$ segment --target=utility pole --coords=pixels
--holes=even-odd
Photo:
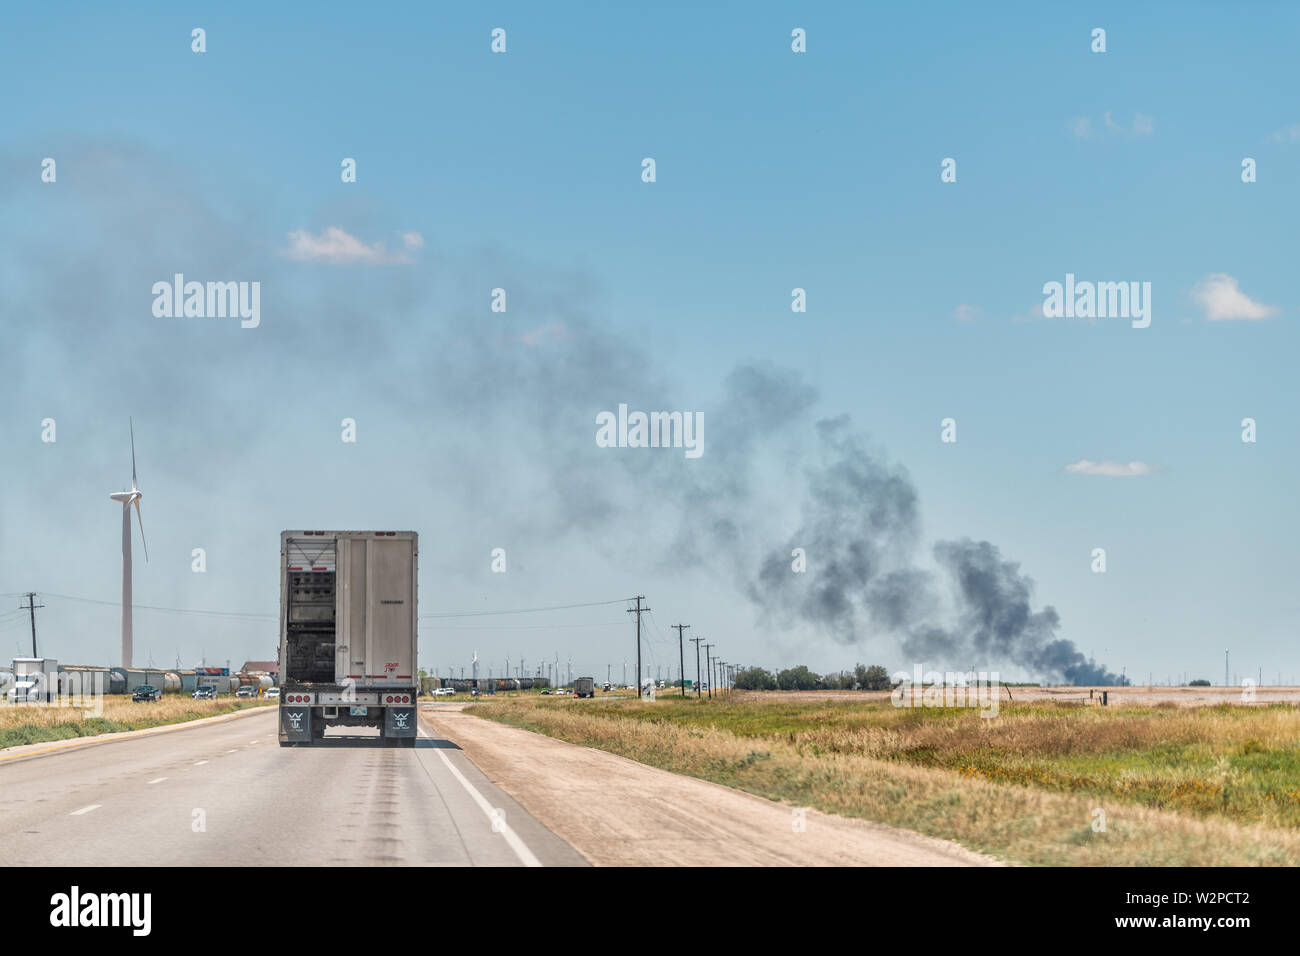
[[[1229,685],[1229,650],[1225,648],[1225,687]]]
[[[33,658],[38,657],[34,613],[35,609],[46,607],[43,605],[34,605],[35,592],[27,592],[29,614],[31,621],[32,647],[32,654]]]
[[[685,698],[684,681],[684,648],[683,633],[684,629],[689,629],[690,625],[680,624],[672,626],[679,631],[679,658],[681,662],[682,669],[681,690],[681,696]]]
[[[644,599],[644,595],[635,597],[636,605],[636,609],[627,609],[627,613],[636,613],[637,655],[637,691],[639,700],[642,695],[642,672],[641,649],[641,616],[643,612],[651,610],[647,607],[643,608],[641,603]]]
[[[612,681],[610,681],[612,665],[607,662],[607,678],[606,683],[608,684]]]
[[[712,674],[712,664],[710,654],[710,649],[716,645],[716,643],[705,643],[706,663],[706,671],[710,674],[709,687],[709,698],[713,699],[714,681]]]
[[[699,654],[700,648],[700,644],[704,639],[700,637],[690,639],[695,645],[697,669],[697,678],[695,684],[697,699],[701,696],[700,683],[700,659]]]

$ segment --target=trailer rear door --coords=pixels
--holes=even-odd
[[[416,609],[416,540],[412,533],[394,535],[341,536],[338,543],[340,591],[339,616],[346,625],[346,638],[338,642],[336,668],[338,681],[350,679],[358,686],[396,686],[411,687],[415,685]]]

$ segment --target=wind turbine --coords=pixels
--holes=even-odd
[[[123,566],[121,635],[122,647],[122,667],[132,667],[133,650],[132,619],[132,563],[130,509],[134,503],[147,562],[148,558],[140,511],[140,500],[143,494],[138,490],[133,435],[133,420],[130,424],[132,461],[132,482],[130,491],[111,493],[109,498],[122,504],[122,544]]]

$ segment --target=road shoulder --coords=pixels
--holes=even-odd
[[[660,865],[742,865],[977,866],[1000,865],[998,861],[955,844],[894,827],[788,806],[703,780],[655,768],[619,756],[464,714],[456,705],[421,708],[426,726],[458,745],[486,777],[517,801],[526,811],[596,865],[619,866]]]
[[[264,712],[276,713],[278,708],[269,706],[253,707],[224,714],[187,721],[165,724],[154,727],[59,740],[17,745],[0,750],[0,762],[51,755],[76,748],[120,741],[162,733],[173,732],[226,721]]]

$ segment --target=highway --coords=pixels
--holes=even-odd
[[[0,751],[0,865],[110,865],[278,865],[338,866],[361,865],[587,865],[584,858],[485,778],[457,746],[424,730],[415,750],[384,748],[366,727],[336,738],[336,729],[318,746],[281,748],[276,741],[276,710],[271,708],[231,720],[21,757]]]

